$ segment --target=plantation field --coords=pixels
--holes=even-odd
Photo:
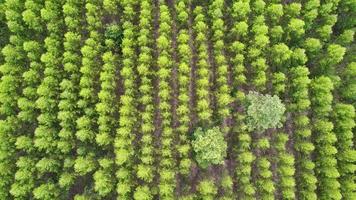
[[[326,200],[356,200],[356,152],[355,148],[356,64],[354,33],[356,29],[356,0],[350,0],[78,0],[0,0],[0,200],[172,200],[271,200],[275,199]]]

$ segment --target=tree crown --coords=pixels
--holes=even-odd
[[[269,128],[274,128],[279,127],[282,125],[280,121],[285,111],[285,106],[281,101],[278,96],[263,95],[256,92],[251,92],[246,96],[247,104],[247,125],[250,131],[256,130],[261,132]]]
[[[214,127],[214,128],[203,131],[203,129],[202,128],[198,128],[194,133],[194,139],[192,143],[193,148],[196,154],[196,159],[198,163],[201,167],[206,168],[211,164],[222,164],[224,161],[224,157],[226,156],[226,152],[227,144],[224,138],[223,134],[218,127]]]

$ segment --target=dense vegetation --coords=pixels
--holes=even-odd
[[[170,199],[193,200],[273,199],[328,200],[356,200],[356,151],[355,147],[356,65],[354,34],[356,27],[356,0],[306,0],[302,1],[248,0],[0,0],[0,200],[63,200],[67,199],[84,200],[104,199],[137,200]]]

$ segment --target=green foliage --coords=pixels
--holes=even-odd
[[[278,96],[263,95],[256,92],[251,92],[246,96],[247,106],[247,125],[250,130],[255,130],[261,132],[269,128],[276,128],[281,126],[281,120],[285,111],[285,106],[281,101]]]
[[[58,187],[56,187],[56,185],[52,183],[45,183],[47,184],[43,184],[34,189],[33,194],[34,194],[34,198],[40,200],[49,200],[56,199],[60,196],[59,195],[60,192]]]
[[[336,134],[337,140],[337,152],[336,156],[337,160],[338,171],[340,174],[339,180],[342,197],[346,199],[353,199],[355,196],[356,185],[354,181],[356,177],[355,178],[356,164],[356,152],[354,149],[354,145],[353,141],[354,137],[352,130],[356,125],[354,120],[355,118],[355,109],[352,105],[348,104],[340,104],[335,105],[334,111],[335,127],[334,129]]]
[[[88,173],[93,171],[94,170],[96,166],[95,165],[95,161],[90,157],[78,157],[75,161],[74,168],[76,172],[82,175],[84,175]]]
[[[204,32],[206,32],[208,28],[205,21],[205,17],[202,13],[203,11],[201,6],[197,6],[194,11],[195,15],[195,20],[194,29],[196,32],[197,49],[198,53],[197,70],[197,113],[200,120],[205,123],[210,122],[212,114],[212,110],[210,106],[209,93],[210,86],[209,85],[210,68],[208,60],[208,53],[207,38]]]
[[[180,30],[177,37],[179,62],[178,65],[178,85],[179,89],[178,104],[177,113],[179,120],[179,126],[177,129],[179,133],[179,137],[180,143],[178,150],[180,159],[180,174],[188,175],[190,170],[191,164],[191,160],[189,159],[189,155],[191,151],[191,146],[188,139],[190,116],[190,105],[189,90],[191,78],[190,76],[191,72],[190,62],[192,58],[192,52],[191,48],[189,44],[190,37],[188,29],[188,14],[187,12],[189,8],[188,2],[181,0],[176,2],[176,6],[178,13],[178,17]]]
[[[319,196],[320,199],[341,199],[342,197],[340,190],[340,184],[338,180],[340,175],[337,169],[337,161],[335,156],[337,152],[335,145],[337,138],[333,132],[333,124],[328,118],[332,109],[332,103],[333,95],[332,97],[333,84],[330,78],[322,76],[313,80],[311,84],[311,89],[312,97],[311,101],[314,109],[313,112],[313,136],[315,144],[315,153],[316,157],[315,160],[316,166],[315,170],[318,180],[318,190],[321,192]]]
[[[343,98],[349,102],[355,102],[356,100],[356,62],[352,62],[347,65],[342,73],[342,77],[343,81],[340,87],[341,93]]]
[[[259,171],[258,177],[256,183],[257,190],[261,196],[262,199],[273,199],[274,197],[275,186],[272,179],[272,173],[270,169],[270,161],[267,160],[269,159],[262,157],[264,158],[259,158],[257,161],[257,167]]]
[[[354,130],[355,126],[356,86],[355,44],[356,0],[318,0],[296,1],[237,0],[229,1],[220,0],[202,1],[180,0],[171,1],[129,0],[0,0],[0,200],[61,200],[68,199],[83,200],[106,199],[140,200],[165,199],[194,200],[223,200],[242,199],[246,200],[299,199],[303,200],[356,199],[356,159]],[[220,128],[204,130],[196,126],[210,127],[220,123]],[[201,170],[194,162],[194,156]]]
[[[95,185],[94,187],[95,191],[97,191],[100,196],[104,196],[108,195],[111,191],[113,191],[114,186],[114,182],[112,179],[111,174],[107,172],[104,170],[99,170],[95,172],[93,177],[95,181]]]
[[[172,138],[174,133],[171,126],[172,120],[172,115],[171,111],[172,107],[170,101],[172,97],[170,81],[173,67],[173,61],[170,59],[172,55],[172,51],[169,38],[171,37],[172,21],[171,14],[168,5],[162,1],[159,7],[160,16],[158,33],[159,35],[156,41],[158,53],[157,63],[158,67],[157,78],[159,81],[159,87],[158,96],[161,102],[157,105],[160,110],[162,119],[161,152],[161,161],[159,165],[160,182],[159,191],[160,198],[165,199],[165,198],[170,199],[174,198],[174,190],[176,182],[175,176],[176,172],[172,170],[174,163],[172,146],[173,142]]]
[[[289,50],[288,46],[282,43],[281,44],[277,44],[272,47],[272,54],[271,56],[275,65],[280,66],[284,64],[290,59],[292,52],[293,51]]]
[[[208,11],[211,16],[212,24],[212,28],[213,34],[212,32],[213,48],[214,59],[216,66],[216,71],[217,79],[216,77],[217,87],[218,87],[216,96],[217,100],[216,99],[217,109],[218,118],[221,122],[229,116],[229,112],[228,106],[231,102],[230,91],[231,90],[228,84],[227,78],[228,74],[228,69],[227,60],[224,55],[225,53],[224,48],[225,44],[223,38],[223,32],[225,31],[225,27],[223,19],[223,14],[222,14],[224,6],[224,1],[220,0],[215,0],[209,5],[209,9]]]
[[[115,24],[112,24],[107,26],[104,34],[106,39],[110,39],[110,40],[114,41],[116,49],[117,48],[121,48],[121,46],[123,38],[123,31],[121,27],[119,25]]]
[[[197,189],[199,193],[200,194],[202,199],[207,200],[212,200],[214,199],[216,194],[217,194],[217,189],[212,180],[202,180],[197,187]]]
[[[288,140],[289,139],[287,134],[283,133],[279,133],[275,135],[277,136],[276,137],[274,145],[277,150],[278,154],[277,160],[278,158],[278,170],[277,172],[279,177],[279,181],[277,186],[280,190],[284,199],[295,199],[295,188],[296,184],[294,176],[295,174],[295,167],[294,169],[295,160],[293,155],[287,152],[286,145],[286,144]]]
[[[138,187],[135,192],[134,195],[134,199],[137,200],[150,200],[152,199],[152,195],[151,192],[147,186],[142,186],[144,187]]]
[[[202,130],[204,129],[198,128],[194,133],[194,139],[192,142],[192,146],[196,155],[196,159],[198,163],[202,168],[206,168],[211,165],[219,165],[224,163],[224,160],[226,155],[226,151],[227,145],[223,134],[218,127],[214,127],[205,131]]]

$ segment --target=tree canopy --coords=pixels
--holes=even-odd
[[[276,128],[281,126],[281,120],[286,109],[284,105],[281,101],[278,96],[274,95],[273,96],[269,95],[263,95],[256,92],[251,92],[246,96],[247,106],[247,125],[250,131],[255,130],[261,132],[269,128]]]
[[[198,128],[194,133],[194,141],[193,139],[192,144],[195,154],[196,152],[196,160],[198,163],[202,168],[206,168],[210,165],[214,165],[223,164],[226,153],[227,144],[225,140],[224,141],[224,136],[223,134],[218,127],[214,127],[205,131],[201,128]]]

